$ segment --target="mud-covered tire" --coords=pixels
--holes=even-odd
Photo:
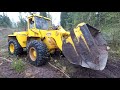
[[[8,51],[10,55],[13,55],[18,56],[22,54],[23,53],[23,49],[20,45],[17,40],[13,39],[12,39],[8,41]],[[14,46],[14,51],[13,54],[10,50],[10,45],[13,44]]]
[[[30,41],[27,46],[27,51],[28,59],[30,63],[31,64],[38,67],[39,66],[45,65],[50,59],[50,56],[48,52],[47,46],[41,41],[33,40],[34,41]],[[35,48],[36,52],[36,59],[33,61],[30,56],[30,48]]]

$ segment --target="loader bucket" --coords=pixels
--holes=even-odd
[[[63,40],[63,44],[62,47],[63,53],[68,60],[73,64],[80,65],[83,67],[90,68],[94,70],[103,70],[105,68],[107,61],[108,55],[107,48],[107,44],[103,37],[102,36],[101,32],[95,28],[87,24],[82,24],[84,25],[81,25],[75,28],[74,30],[70,31],[70,35],[67,39]]]

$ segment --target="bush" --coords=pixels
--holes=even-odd
[[[20,59],[18,60],[14,60],[11,65],[13,69],[14,69],[18,72],[20,72],[24,71],[25,67],[25,66],[24,62]]]

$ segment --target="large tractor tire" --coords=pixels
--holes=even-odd
[[[30,63],[31,64],[38,67],[39,66],[45,65],[48,61],[49,59],[50,61],[50,56],[48,52],[47,46],[41,41],[33,40],[34,41],[30,41],[28,44],[27,49],[28,59]]]
[[[12,39],[10,40],[9,40],[8,44],[8,48],[9,54],[17,56],[17,55],[21,55],[23,53],[23,49],[20,45],[17,40],[13,39]]]

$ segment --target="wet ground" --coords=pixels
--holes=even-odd
[[[0,62],[2,63],[0,66],[0,78],[65,78],[64,74],[63,74],[59,71],[53,68],[49,65],[48,64],[44,66],[40,67],[36,67],[29,64],[26,64],[25,66],[25,70],[24,71],[19,73],[20,72],[15,71],[11,66],[11,63],[4,60],[1,60],[0,58]]]
[[[109,55],[110,53],[106,67],[103,71],[97,71],[86,68],[80,67],[80,66],[78,67],[77,65],[77,67],[69,63],[67,59],[65,58],[54,58],[54,56],[50,62],[54,65],[56,66],[60,66],[63,67],[64,65],[65,72],[72,78],[120,78],[120,59],[119,57],[115,57],[114,55],[112,56],[110,51]],[[48,64],[45,65],[41,67],[36,67],[29,64],[28,62],[24,61],[24,60],[26,56],[25,54],[23,57],[19,57],[25,62],[25,69],[24,71],[19,73],[14,70],[11,66],[11,62],[9,62],[3,59],[0,59],[0,78],[66,78],[65,75],[58,70],[52,67]],[[1,30],[0,31],[0,57],[4,57],[8,59],[10,59],[9,56],[7,49],[7,35],[11,33],[12,31],[13,30],[3,29]]]

